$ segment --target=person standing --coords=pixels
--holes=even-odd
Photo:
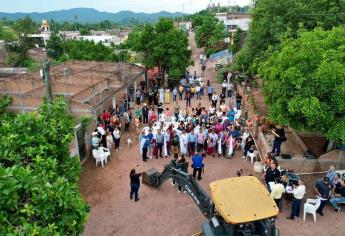
[[[282,142],[286,141],[287,140],[285,134],[284,128],[278,125],[277,125],[275,129],[272,130],[272,132],[275,138],[273,144],[273,148],[271,152],[271,153],[277,155],[275,156],[279,156],[281,151],[281,146]]]
[[[212,107],[216,108],[218,99],[218,95],[215,93],[213,93],[212,98]]]
[[[154,146],[154,137],[152,133],[152,129],[149,129],[149,133],[146,135],[146,139],[147,139],[149,143],[148,148],[148,155],[151,160],[152,158]]]
[[[183,172],[187,174],[188,174],[188,167],[189,163],[187,162],[185,157],[184,156],[180,156],[182,157],[178,160],[176,165],[177,169],[178,169]],[[182,186],[178,185],[178,192],[180,192],[182,188],[180,187]]]
[[[137,90],[136,88],[136,104],[139,105],[140,105],[141,97],[141,93],[138,88]]]
[[[196,175],[198,172],[198,180],[201,180],[202,171],[204,166],[203,161],[203,156],[196,152],[192,158],[193,177],[195,181]]]
[[[236,95],[236,102],[237,110],[240,110],[241,109],[242,97],[238,92]]]
[[[282,198],[282,195],[285,191],[284,185],[283,185],[281,180],[280,178],[276,178],[275,183],[272,188],[272,190],[270,196],[272,197],[276,204],[279,210],[281,211],[280,203]]]
[[[179,99],[181,102],[183,95],[184,88],[181,83],[178,88],[179,95]]]
[[[187,88],[185,93],[186,107],[190,107],[191,105],[191,98],[192,94],[191,96],[191,90],[188,88]]]
[[[157,146],[159,157],[163,158],[162,151],[163,151],[164,139],[164,134],[162,134],[160,130],[157,130],[156,138],[157,142]],[[157,156],[158,158],[158,155]]]
[[[204,95],[204,82],[202,81],[200,81],[200,94],[203,95]]]
[[[226,95],[222,93],[219,95],[220,101],[220,105],[225,104],[225,101]]]
[[[140,200],[138,194],[140,186],[140,178],[142,174],[140,173],[136,173],[136,170],[134,169],[133,168],[130,172],[130,188],[131,186],[130,194],[130,198],[132,201],[134,195],[135,202],[139,201]]]
[[[299,217],[300,213],[300,208],[301,202],[306,192],[306,190],[305,186],[301,180],[299,180],[297,186],[295,185],[293,185],[293,196],[292,207],[290,217],[287,217],[287,219],[294,220],[295,217]]]
[[[210,85],[207,86],[207,91],[209,99],[209,101],[212,101],[212,96],[214,92],[214,90],[212,86]]]
[[[173,101],[174,103],[177,99],[177,95],[178,91],[176,87],[175,87],[172,92],[173,94]]]
[[[147,105],[146,104],[145,102],[144,105],[142,109],[143,122],[144,124],[148,123],[148,117],[149,109]]]
[[[231,82],[228,82],[227,85],[227,97],[230,97],[231,99],[232,95],[233,86]]]
[[[201,100],[201,97],[200,94],[201,96],[200,91],[201,89],[199,84],[197,84],[195,88],[196,98],[197,100]]]
[[[277,168],[277,167],[276,163],[272,162],[270,166],[266,171],[264,175],[264,179],[270,191],[272,190],[271,187],[272,184],[274,184],[275,180],[280,177],[280,172]]]
[[[206,138],[206,136],[203,129],[201,128],[200,127],[199,132],[197,135],[197,152],[199,152],[199,153],[203,151],[204,151],[204,146]]]
[[[178,156],[180,143],[179,141],[179,137],[176,132],[177,131],[173,131],[173,135],[171,145],[171,153],[174,157],[176,153]]]
[[[188,143],[188,135],[184,129],[182,132],[182,133],[179,138],[180,146],[180,150],[181,154],[187,155]]]
[[[227,83],[225,79],[222,84],[222,94],[224,94],[225,96],[227,88]]]
[[[197,138],[196,133],[195,135],[194,130],[191,130],[191,131],[188,136],[188,139],[189,153],[190,158],[193,154],[194,156],[195,150],[195,149]]]
[[[148,140],[145,135],[145,132],[143,131],[141,136],[140,137],[140,145],[141,149],[142,159],[144,162],[147,162],[147,157],[148,149],[150,144]]]
[[[320,180],[316,182],[314,188],[318,198],[319,199],[321,200],[321,203],[319,207],[316,212],[322,216],[324,215],[323,213],[323,209],[326,204],[327,204],[332,193],[332,189],[333,187],[329,180],[329,179],[326,175],[322,181]]]
[[[120,143],[121,133],[118,127],[116,126],[113,132],[114,141],[115,145],[115,151],[119,151],[120,149]]]
[[[165,89],[164,100],[165,104],[169,104],[170,102],[170,89],[168,88]]]

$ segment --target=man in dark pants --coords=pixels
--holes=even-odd
[[[144,105],[142,109],[143,121],[144,124],[148,123],[148,112],[149,110],[145,102]]]
[[[296,185],[293,185],[293,196],[292,207],[290,217],[287,217],[287,219],[295,220],[294,219],[295,217],[299,217],[300,213],[300,205],[303,198],[306,192],[306,190],[305,186],[301,180],[300,181],[299,179],[297,187]]]
[[[156,141],[157,139],[157,146],[159,155],[162,159],[162,156],[163,158],[162,153],[164,142],[164,136],[159,129],[158,131],[157,129]]]
[[[241,109],[242,97],[238,92],[236,95],[236,102],[237,110],[240,110]]]
[[[130,194],[130,199],[133,199],[133,194],[135,198],[135,201],[137,201],[139,200],[138,193],[140,186],[140,178],[142,174],[140,173],[136,173],[135,169],[132,169],[130,172],[130,185],[131,189]]]
[[[323,213],[323,209],[326,204],[327,204],[330,197],[331,197],[332,191],[333,186],[332,185],[330,182],[328,177],[324,177],[323,181],[320,180],[316,182],[315,186],[314,186],[316,193],[318,197],[321,201],[320,207],[318,208],[316,212],[322,216],[324,215]]]
[[[204,166],[203,163],[203,157],[204,156],[200,155],[197,151],[192,158],[193,177],[195,181],[197,171],[198,173],[198,180],[201,180],[201,176],[203,167]]]
[[[148,139],[144,136],[145,134],[145,133],[143,130],[142,136],[140,142],[142,149],[142,158],[144,162],[147,162],[147,158],[148,160],[147,156],[148,148],[150,144]]]

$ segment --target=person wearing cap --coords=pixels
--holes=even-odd
[[[98,136],[98,132],[93,132],[92,134],[92,138],[91,142],[92,140],[92,145],[93,149],[97,149],[98,151],[100,139]]]
[[[316,212],[322,216],[324,215],[323,213],[323,209],[326,204],[327,204],[332,194],[332,191],[333,187],[329,180],[330,179],[326,176],[323,180],[320,180],[316,182],[314,188],[317,195],[317,198],[321,200],[321,202],[320,206],[317,210]]]

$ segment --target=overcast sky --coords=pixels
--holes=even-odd
[[[56,10],[67,9],[79,7],[85,7],[94,8],[101,11],[116,12],[123,10],[129,10],[137,12],[145,12],[149,13],[163,11],[175,12],[180,11],[187,13],[193,13],[202,9],[206,8],[210,0],[0,0],[0,12],[42,12]],[[238,5],[243,6],[249,4],[250,0],[213,0],[212,2],[216,4],[220,3],[220,4],[225,6],[232,5]]]

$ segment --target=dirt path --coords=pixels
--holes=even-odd
[[[137,142],[129,149],[122,140],[123,151],[112,153],[112,158],[105,168],[96,167],[93,159],[89,158],[83,166],[80,183],[81,192],[91,207],[90,215],[83,234],[85,236],[111,235],[128,236],[188,236],[200,231],[200,226],[205,219],[191,198],[185,194],[178,193],[169,180],[158,189],[153,189],[142,185],[139,192],[140,202],[129,201],[129,170],[139,164],[142,170],[147,170],[153,167],[162,172],[164,164],[170,161],[170,158],[158,159],[152,159],[145,163],[141,159]],[[284,219],[291,206],[285,206],[283,214],[279,217],[277,222],[281,235],[316,235],[344,235],[345,226],[342,221],[344,216],[343,212],[336,214],[327,208],[325,212],[326,216],[322,217],[318,216],[318,221],[315,225],[310,219],[305,223],[299,219],[293,222]],[[242,154],[238,151],[232,160],[208,157],[205,161],[205,172],[199,184],[209,193],[209,183],[216,180],[236,176],[236,171],[242,168],[247,175],[253,171],[250,163],[241,159]],[[199,55],[202,51],[195,48],[194,33],[190,34],[190,42],[196,66],[189,68],[192,74],[195,70],[200,73]],[[208,64],[205,80],[209,79],[214,83],[215,72],[211,64]],[[200,102],[207,108],[210,104],[205,95]],[[135,130],[131,130],[131,136],[137,136]],[[198,102],[194,100],[191,106],[195,106]],[[181,102],[180,106],[184,107],[184,103]],[[216,85],[215,87],[219,90],[220,86]],[[328,228],[330,221],[332,226]]]

